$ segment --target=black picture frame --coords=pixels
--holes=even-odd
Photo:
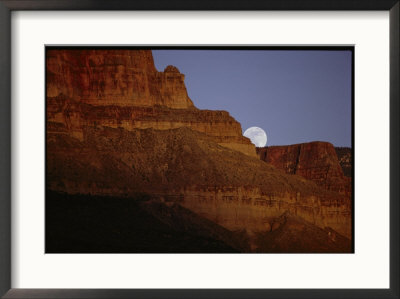
[[[399,87],[399,34],[400,24],[399,17],[400,7],[399,0],[258,0],[237,1],[219,0],[171,0],[167,1],[157,0],[136,1],[122,0],[1,0],[0,5],[0,132],[1,139],[0,148],[0,294],[5,298],[233,298],[394,298],[399,298],[399,184],[399,142],[400,130]],[[386,289],[11,289],[11,158],[12,154],[11,141],[11,12],[20,10],[350,10],[381,10],[390,12],[390,288]]]

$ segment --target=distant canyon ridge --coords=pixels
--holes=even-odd
[[[46,188],[50,193],[77,196],[102,196],[124,198],[137,198],[138,194],[146,194],[145,210],[169,227],[176,227],[171,217],[183,209],[213,224],[207,224],[207,231],[221,242],[228,242],[228,237],[218,232],[243,236],[239,251],[260,252],[351,252],[352,227],[351,148],[335,148],[329,142],[315,142],[293,145],[256,148],[242,133],[241,125],[228,112],[198,109],[188,95],[184,82],[185,77],[175,66],[168,66],[161,72],[156,69],[151,50],[111,49],[47,48],[46,54]],[[174,207],[174,213],[161,213],[159,204],[169,211]],[[204,225],[205,221],[199,219],[196,225]]]
[[[257,148],[257,152],[260,157],[260,159],[284,171],[289,174],[298,174],[324,188],[332,191],[337,192],[350,198],[352,193],[351,186],[351,148],[335,148],[331,143],[318,141],[307,143],[284,146],[273,146],[261,148]]]

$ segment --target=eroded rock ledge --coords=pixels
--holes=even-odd
[[[64,50],[47,50],[47,113],[49,130],[64,130],[70,132],[82,141],[83,126],[107,126],[115,128],[123,128],[128,130],[152,128],[160,130],[188,127],[213,137],[218,144],[244,153],[250,156],[257,157],[254,146],[248,138],[242,136],[242,129],[240,124],[225,111],[200,110],[195,107],[188,95],[184,82],[184,77],[175,66],[167,66],[163,72],[158,72],[155,68],[151,51],[147,50],[93,50],[68,49]]]

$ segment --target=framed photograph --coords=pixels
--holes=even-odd
[[[335,253],[353,253],[353,141],[353,47],[175,47],[68,47],[46,46],[46,104],[45,253]]]
[[[1,232],[1,293],[4,298],[132,298],[262,298],[399,297],[398,282],[399,76],[399,1],[357,2],[353,3],[322,1],[308,2],[272,1],[264,3],[161,3],[128,1],[2,1],[1,51],[2,137]]]

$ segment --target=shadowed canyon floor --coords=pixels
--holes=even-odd
[[[134,197],[128,198],[106,197],[79,195],[70,195],[52,192],[47,192],[46,213],[46,253],[201,253],[278,252],[296,253],[307,252],[327,253],[346,252],[351,251],[351,241],[335,232],[318,228],[296,217],[290,216],[285,214],[273,220],[273,225],[270,230],[257,234],[253,246],[244,230],[232,232],[186,209],[175,203],[163,203],[152,200],[150,196],[145,194],[138,194]]]
[[[105,197],[81,195],[71,195],[48,192],[46,220],[46,252],[51,253],[184,253],[247,252],[248,248],[240,246],[247,243],[239,241],[239,236],[196,214],[175,204],[169,205],[151,201],[149,195],[139,194],[132,198]],[[70,223],[66,227],[65,223]]]

